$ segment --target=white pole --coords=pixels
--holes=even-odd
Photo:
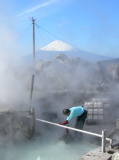
[[[80,132],[92,135],[102,138],[102,135],[90,132],[78,129],[66,126],[55,123],[44,120],[36,118],[35,120],[40,121],[46,123],[47,123],[58,126],[60,127],[69,129]],[[110,139],[108,138],[105,139],[110,141]]]
[[[81,130],[74,128],[62,125],[55,123],[44,120],[36,118],[34,119],[37,121],[39,121],[50,124],[64,128],[70,129],[76,131],[88,134],[102,138],[102,135],[95,133],[90,132],[83,130]],[[105,140],[110,141],[110,145],[112,141],[112,139],[104,137]],[[29,116],[26,117],[31,118]]]
[[[105,132],[107,131],[103,130],[102,131],[102,151],[104,154],[105,150]]]

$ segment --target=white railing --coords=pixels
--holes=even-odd
[[[83,130],[78,129],[66,126],[55,123],[40,119],[36,118],[34,119],[37,121],[38,121],[50,124],[64,128],[65,128],[79,132],[80,132],[91,135],[102,138],[102,150],[103,154],[105,151],[105,147],[106,147],[105,143],[106,139],[108,141],[110,141],[110,146],[112,146],[112,139],[108,138],[105,137],[105,135],[106,131],[104,130],[102,130],[102,135],[95,133],[90,132]]]

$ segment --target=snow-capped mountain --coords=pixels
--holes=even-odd
[[[54,58],[52,57],[56,57],[59,54],[63,54],[67,56],[69,58],[79,58],[86,61],[93,62],[108,60],[110,59],[109,57],[105,57],[99,56],[83,50],[81,50],[70,45],[62,41],[58,40],[52,42],[51,43],[37,51],[36,53],[35,51],[35,61],[42,60],[50,60]],[[29,55],[24,58],[25,59],[29,62],[31,63],[33,62],[33,58],[32,54]]]
[[[72,46],[62,41],[58,40],[52,42],[51,43],[44,47],[39,50],[46,51],[76,51],[76,49]]]

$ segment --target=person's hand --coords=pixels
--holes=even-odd
[[[66,127],[66,132],[68,135],[69,131]]]
[[[68,124],[68,120],[67,120],[62,123],[60,123],[60,125],[64,125]]]

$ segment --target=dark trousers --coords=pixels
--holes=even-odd
[[[87,111],[85,109],[82,115],[77,117],[76,119],[75,128],[82,130],[86,119],[87,117]],[[74,134],[75,132],[75,136],[76,138],[80,136],[80,139],[82,134],[83,133],[75,131]]]

